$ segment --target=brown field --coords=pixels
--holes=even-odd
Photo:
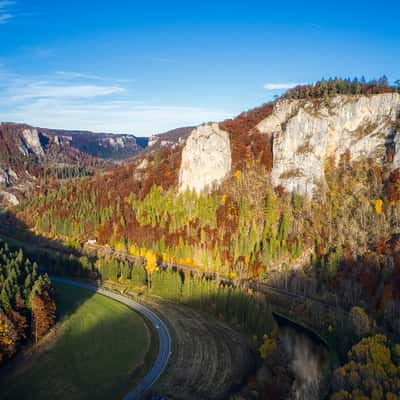
[[[235,386],[240,385],[243,381],[253,370],[255,359],[249,340],[243,335],[233,330],[224,323],[207,314],[195,310],[186,306],[159,300],[152,300],[150,305],[163,316],[165,321],[169,326],[173,340],[171,357],[167,368],[154,388],[154,393],[162,394],[172,399],[224,399]]]

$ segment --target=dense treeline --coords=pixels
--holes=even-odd
[[[95,236],[102,245],[108,243],[121,251],[128,251],[134,255],[139,255],[146,249],[152,249],[167,262],[175,262],[191,266],[197,265],[206,270],[242,278],[263,273],[264,266],[283,255],[289,259],[299,257],[302,247],[302,239],[297,234],[290,236],[290,227],[293,214],[289,203],[281,204],[266,179],[263,180],[264,188],[255,199],[250,191],[247,196],[240,195],[253,177],[237,172],[231,183],[229,191],[217,193],[207,196],[188,192],[178,195],[154,185],[148,195],[139,200],[133,191],[123,199],[118,196],[101,196],[95,192],[90,193],[82,192],[78,186],[52,194],[44,199],[31,200],[31,205],[36,209],[32,215],[36,221],[36,227],[40,232],[53,233],[77,241]],[[254,210],[255,202],[260,202]]]
[[[238,327],[250,334],[255,336],[260,340],[263,336],[271,332],[273,325],[271,310],[268,306],[258,301],[251,295],[239,288],[220,284],[209,279],[202,279],[194,277],[182,276],[176,272],[170,271],[160,271],[152,275],[152,292],[162,297],[181,302],[204,311],[213,313],[216,316],[222,318],[232,325]]]
[[[388,93],[400,91],[400,84],[393,86],[389,85],[388,80],[386,76],[382,76],[381,78],[368,81],[364,77],[351,79],[330,78],[326,80],[322,79],[314,84],[302,85],[297,86],[287,91],[282,97],[288,99],[317,99],[331,97],[338,95],[367,95]],[[396,84],[400,82],[396,80]]]
[[[147,290],[151,294],[170,300],[182,303],[214,315],[260,339],[271,332],[273,325],[271,310],[268,306],[255,299],[254,295],[234,286],[222,284],[210,279],[202,278],[169,270],[154,268],[149,277],[149,264],[145,268],[139,264],[134,265],[125,261],[121,261],[111,258],[99,258],[95,266],[101,279],[115,281],[129,288],[137,290]],[[151,285],[148,284],[151,278]]]
[[[14,354],[22,343],[31,338],[37,341],[41,337],[46,334],[55,321],[55,314],[56,308],[54,300],[54,294],[48,277],[39,273],[37,264],[32,262],[24,256],[22,250],[12,251],[5,242],[0,241],[0,364]]]
[[[63,165],[65,166],[54,166],[48,167],[46,173],[48,177],[52,176],[56,178],[61,180],[68,179],[72,179],[76,178],[81,177],[93,176],[93,170],[91,170],[86,167],[77,165],[75,166]]]
[[[170,300],[186,304],[206,312],[210,312],[229,323],[261,339],[264,334],[268,334],[272,328],[272,316],[270,308],[257,300],[253,294],[231,285],[226,285],[210,279],[184,274],[159,266],[159,260],[153,252],[147,251],[145,255],[147,262],[143,264],[120,260],[112,257],[93,257],[68,255],[54,251],[50,252],[41,250],[36,250],[33,255],[49,273],[56,275],[116,282],[126,288],[136,291],[141,291]]]

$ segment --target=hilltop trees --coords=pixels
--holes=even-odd
[[[319,99],[327,98],[342,94],[343,95],[358,95],[362,94],[366,95],[395,92],[398,88],[389,85],[387,76],[383,75],[379,80],[374,79],[367,82],[363,76],[361,79],[356,78],[352,79],[329,78],[328,80],[323,79],[313,84],[296,86],[296,87],[287,91],[283,96],[284,98],[291,99]]]

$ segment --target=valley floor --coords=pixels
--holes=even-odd
[[[255,354],[249,339],[244,335],[234,330],[226,324],[210,315],[196,310],[191,307],[154,297],[141,296],[140,302],[142,302],[159,313],[167,324],[172,337],[172,353],[167,368],[153,387],[152,393],[161,394],[169,399],[195,400],[227,399],[233,388],[239,386],[255,369]],[[107,283],[113,287],[118,287],[114,284]]]
[[[97,294],[93,294],[84,289],[68,287],[54,282],[56,288],[58,313],[62,320],[51,337],[44,340],[31,355],[26,352],[14,361],[0,376],[0,396],[1,400],[12,399],[42,399],[46,398],[76,400],[92,398],[101,399],[120,399],[139,381],[152,364],[157,350],[157,346],[151,346],[151,333],[143,319],[135,312],[124,305]]]

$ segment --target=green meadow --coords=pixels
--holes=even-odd
[[[16,360],[8,371],[3,371],[0,380],[0,396],[1,400],[12,399],[66,399],[70,400],[93,399],[119,399],[140,380],[152,363],[155,351],[151,347],[151,332],[139,314],[124,305],[103,296],[81,289],[55,283],[57,298],[57,310],[60,321],[56,334],[46,340],[32,356],[24,356],[23,363]]]

